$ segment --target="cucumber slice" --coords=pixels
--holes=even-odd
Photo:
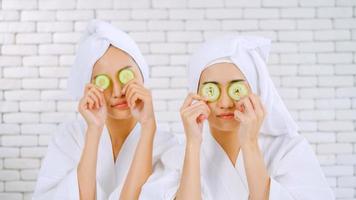
[[[104,90],[108,88],[110,84],[110,80],[108,76],[103,74],[101,75],[96,76],[95,81],[95,85],[103,89]]]
[[[243,83],[238,82],[234,82],[236,83],[233,83],[229,86],[228,91],[229,96],[234,100],[238,101],[239,100],[245,96],[249,95],[248,94],[248,91],[246,87]]]
[[[130,69],[124,69],[120,71],[119,74],[119,81],[123,84],[125,84],[131,80],[135,78],[134,72]]]
[[[207,98],[209,102],[213,102],[217,100],[220,96],[220,90],[217,84],[213,83],[208,83],[204,84],[201,91],[201,95]]]

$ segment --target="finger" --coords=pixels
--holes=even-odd
[[[94,98],[94,107],[92,108],[99,109],[100,107],[100,100],[92,93],[90,93],[90,96],[93,100]]]
[[[255,111],[256,115],[260,118],[264,117],[263,116],[263,111],[261,107],[261,105],[258,99],[257,99],[258,97],[256,95],[252,94],[248,96],[250,97],[249,98],[252,105]]]
[[[204,117],[208,118],[209,114],[210,114],[210,110],[208,106],[205,104],[201,104],[195,107],[192,107],[192,108],[186,111],[186,115],[189,116],[194,116],[196,118],[200,115],[196,116],[195,115],[198,110],[202,112],[199,113],[204,115]]]
[[[204,121],[206,119],[208,119],[203,115],[199,115],[197,119],[198,122],[200,123]]]
[[[197,121],[200,123],[207,119],[208,119],[208,118],[210,114],[210,110],[208,109],[203,109],[208,112],[204,113],[206,114],[201,114],[197,117]]]
[[[82,98],[79,103],[79,107],[82,109],[87,109],[87,102],[85,98]]]
[[[99,104],[98,105],[102,106],[104,102],[103,97],[101,94],[102,93],[95,88],[91,88],[93,89],[90,89],[88,93],[92,93],[94,96],[95,94],[95,96],[98,100]]]
[[[145,90],[144,88],[140,86],[135,84],[131,84],[131,85],[127,87],[126,91],[125,96],[131,96],[133,92],[139,90],[143,92]]]
[[[92,86],[92,85],[93,84],[89,83],[85,85],[84,91],[84,95],[87,93]]]
[[[189,93],[182,105],[181,109],[184,109],[192,104],[193,100],[198,100],[207,101],[206,98],[202,97],[199,95],[195,93]]]
[[[198,101],[198,102],[185,108],[180,111],[183,112],[183,113],[189,110],[191,110],[195,109],[195,108],[200,106],[204,104],[206,104],[206,103],[202,101]]]
[[[105,90],[98,90],[100,91],[96,90],[94,91],[98,92],[95,94],[98,94],[99,98],[100,98],[101,102],[102,105],[106,104],[106,102],[103,91]]]
[[[123,93],[121,94],[125,94],[128,87],[133,84],[142,85],[137,79],[133,79],[131,80],[124,85],[124,87],[123,87],[121,92]]]
[[[199,102],[193,105],[191,105],[184,109],[180,112],[182,117],[185,118],[189,117],[190,116],[192,111],[203,104],[203,102]]]
[[[234,111],[234,116],[235,120],[239,121],[240,122],[244,122],[246,118],[246,116],[244,115],[245,114],[237,110]]]
[[[265,116],[267,112],[265,107],[261,99],[262,98],[256,95],[257,102],[259,103],[261,110],[262,108],[263,116]]]
[[[86,95],[89,95],[87,96],[94,100],[94,104],[95,108],[100,108],[100,100],[99,99],[93,92],[90,92]]]
[[[148,97],[144,94],[137,91],[135,92],[131,95],[131,96],[129,100],[129,103],[130,107],[134,107],[136,103],[137,100],[140,100],[145,103],[146,101],[146,97]]]
[[[132,90],[130,87],[130,90],[127,90],[127,96],[126,98],[129,103],[129,105],[134,106],[134,104],[137,99],[133,100],[134,97],[132,97],[136,94],[141,94],[140,97],[144,97],[149,95],[141,88],[136,88],[132,87]],[[136,98],[138,97],[136,96],[135,96]],[[144,100],[143,98],[142,100]]]
[[[242,101],[238,102],[240,103],[244,106],[245,112],[246,114],[251,115],[255,115],[255,113],[252,106],[250,101],[248,97],[246,97],[240,100]]]
[[[90,90],[93,88],[95,88],[102,92],[105,91],[103,89],[99,87],[94,84],[90,83],[88,83],[87,85],[86,83],[84,90],[84,94],[85,94]]]
[[[95,102],[94,99],[92,99],[89,95],[88,97],[87,95],[86,100],[88,104],[88,109],[93,109],[94,103]]]
[[[203,121],[201,119],[207,118],[208,114],[209,116],[209,112],[206,108],[202,107],[197,107],[199,108],[196,108],[189,113],[189,117],[190,116],[195,120],[200,123],[201,122]]]

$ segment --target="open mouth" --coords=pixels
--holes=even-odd
[[[124,102],[121,102],[111,105],[112,108],[121,110],[126,109],[128,109],[128,105],[127,101],[122,101]]]

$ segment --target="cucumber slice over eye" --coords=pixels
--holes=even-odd
[[[207,98],[209,102],[213,102],[217,100],[220,96],[220,90],[217,84],[213,83],[208,83],[204,84],[201,91],[201,95]]]
[[[110,84],[110,80],[108,76],[103,74],[101,75],[96,76],[95,81],[95,85],[103,89],[104,90],[108,88]]]
[[[120,71],[119,74],[119,81],[123,84],[125,84],[131,80],[135,78],[134,72],[130,69],[124,69]]]
[[[248,94],[248,90],[246,86],[242,83],[238,82],[234,82],[236,83],[233,83],[229,86],[228,91],[229,96],[234,100],[238,101],[239,100],[245,96],[249,95]]]

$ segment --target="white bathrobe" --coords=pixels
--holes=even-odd
[[[63,124],[53,136],[48,147],[48,151],[43,161],[40,172],[38,176],[37,185],[33,197],[36,200],[79,200],[79,192],[77,174],[77,169],[85,143],[86,123],[81,119],[72,123]],[[118,200],[129,169],[131,164],[140,135],[141,128],[138,122],[127,138],[121,148],[115,163],[114,162],[112,145],[108,131],[106,127],[104,127],[100,140],[97,159],[96,184],[96,190],[97,200]],[[157,131],[154,142],[153,160],[154,166],[158,165],[160,154],[173,144],[172,139],[169,134],[161,131]]]
[[[319,165],[318,161],[312,149],[304,137],[299,135],[291,136],[285,134],[280,136],[260,135],[259,140],[259,145],[262,152],[267,169],[271,179],[269,199],[272,200],[331,200],[335,199],[332,191],[328,185]],[[226,153],[209,132],[203,134],[201,161],[201,173],[202,195],[203,200],[247,200],[249,195],[248,183],[244,166],[243,155],[240,150],[235,167],[231,162]],[[163,155],[161,159],[164,167],[160,169],[156,169],[154,174],[151,176],[142,189],[141,195],[142,199],[169,200],[173,200],[178,189],[181,177],[184,158],[185,146],[183,141],[179,144],[172,148]]]
[[[53,135],[49,145],[47,153],[38,176],[37,185],[32,199],[55,200],[66,200],[79,199],[77,173],[77,169],[85,143],[86,123],[81,119],[78,121],[61,125],[58,131]],[[79,44],[74,63],[72,66],[68,81],[68,90],[74,99],[79,100],[83,95],[85,84],[90,82],[93,67],[97,60],[104,55],[110,45],[123,50],[133,58],[137,64],[143,77],[144,81],[148,81],[148,66],[135,41],[126,33],[108,23],[98,20],[92,20],[88,25]],[[114,199],[118,200],[128,171],[131,164],[139,137],[141,129],[138,123],[124,142],[115,163],[113,157],[112,145],[108,131],[104,126],[98,150],[97,165],[97,183],[96,192],[98,200]],[[153,160],[156,164],[158,157],[170,144],[168,134],[156,131],[153,154]]]
[[[189,88],[191,92],[197,92],[201,74],[203,70],[215,63],[232,63],[241,70],[251,87],[253,93],[259,95],[267,113],[261,128],[259,136],[259,144],[269,174],[271,178],[270,193],[269,200],[325,200],[334,199],[333,193],[328,185],[313,151],[308,143],[298,132],[298,127],[280,97],[269,75],[266,64],[271,46],[271,41],[265,38],[233,35],[227,35],[209,41],[202,45],[191,58],[188,69],[188,76]],[[201,159],[201,172],[202,196],[204,200],[227,200],[248,199],[249,192],[243,160],[243,154],[239,152],[236,164],[234,167],[225,152],[210,134],[206,126],[203,139]],[[164,168],[155,171],[143,188],[141,196],[148,199],[165,200],[173,199],[178,188],[182,172],[184,153],[184,143],[172,148],[161,158],[164,164]],[[181,161],[176,161],[179,156]]]

